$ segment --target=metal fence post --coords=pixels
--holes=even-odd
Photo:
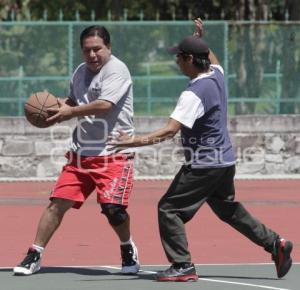
[[[281,66],[280,60],[277,60],[276,65],[276,103],[275,112],[276,114],[280,114],[281,100],[281,95],[280,78],[280,64]]]
[[[92,10],[91,13],[91,21],[95,21],[95,15],[96,17],[95,10]]]
[[[47,21],[48,19],[48,12],[46,8],[43,12],[43,21]]]
[[[17,95],[18,99],[17,104],[18,110],[18,116],[22,116],[23,114],[23,105],[22,101],[24,93],[23,90],[23,79],[24,73],[23,66],[20,66],[19,69],[18,86]]]
[[[68,26],[68,73],[69,77],[71,77],[73,72],[73,24],[70,23]]]
[[[60,9],[59,12],[59,21],[63,21],[64,15],[62,9]]]
[[[146,66],[147,78],[147,111],[148,115],[150,115],[152,111],[152,96],[151,79],[151,72],[150,65],[148,62]]]
[[[125,8],[123,12],[123,17],[124,19],[122,20],[127,21],[128,15],[128,9]]]

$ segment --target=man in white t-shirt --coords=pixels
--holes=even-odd
[[[187,75],[190,79],[189,85],[181,94],[177,104],[167,124],[160,129],[145,135],[131,137],[124,133],[110,144],[122,148],[150,145],[173,137],[180,131],[186,161],[174,178],[169,188],[158,203],[158,218],[161,241],[167,257],[171,265],[168,269],[157,273],[157,281],[197,281],[198,277],[188,249],[188,243],[185,230],[185,224],[190,221],[203,204],[207,203],[217,216],[270,254],[275,263],[278,278],[286,275],[292,264],[290,254],[293,247],[292,242],[281,238],[277,233],[267,227],[249,213],[241,203],[235,200],[234,178],[235,172],[235,158],[227,127],[227,97],[224,78],[224,71],[215,56],[202,38],[202,20],[195,20],[196,28],[196,35],[185,38],[175,47],[169,49],[169,53],[176,54],[177,63],[183,74]]]
[[[50,197],[51,202],[45,210],[40,220],[35,239],[25,258],[14,270],[15,275],[30,275],[40,270],[41,257],[44,249],[59,226],[66,211],[73,207],[79,209],[91,193],[96,189],[98,202],[101,206],[102,212],[106,217],[119,238],[122,258],[122,274],[133,274],[139,271],[139,265],[137,249],[131,237],[129,216],[126,210],[133,183],[133,161],[134,153],[129,151],[114,152],[113,150],[108,151],[107,140],[121,130],[132,136],[134,131],[133,122],[133,100],[131,75],[126,65],[111,53],[110,35],[106,28],[101,26],[91,26],[82,31],[80,39],[84,62],[78,66],[72,77],[70,85],[70,95],[65,101],[59,100],[59,109],[48,109],[53,115],[48,119],[49,123],[61,122],[74,118],[78,118],[78,124],[73,133],[70,150],[66,155],[69,161],[63,168]]]

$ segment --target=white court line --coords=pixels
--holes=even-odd
[[[255,284],[245,283],[235,282],[223,280],[219,280],[213,279],[201,278],[200,276],[200,280],[205,281],[220,283],[229,284],[241,285],[244,286],[255,287],[267,289],[280,290],[291,290],[293,289],[281,288],[280,288],[269,286]]]
[[[225,280],[213,279],[201,278],[201,275],[199,279],[202,281],[214,282],[219,283],[230,284],[246,286],[251,287],[261,288],[265,289],[280,290],[293,290],[291,289],[285,288],[281,288],[269,286],[262,285],[249,283],[245,283],[229,281]],[[140,270],[139,272],[152,274],[156,274],[158,272],[145,270]],[[118,269],[118,270],[122,269],[120,267],[110,266],[103,266],[103,268]],[[147,265],[150,266],[155,266],[153,265]],[[234,264],[229,264],[232,265]]]
[[[265,289],[280,290],[291,290],[293,289],[275,287],[256,284],[237,282],[215,279],[201,278],[201,275],[200,277],[200,281],[207,281],[209,282],[220,283],[238,285],[244,286],[261,288]],[[103,265],[93,265],[85,266],[87,265],[83,265],[81,266],[44,266],[46,267],[75,268],[103,268],[110,269],[121,270],[121,268],[117,266]],[[232,263],[234,264],[195,264],[195,266],[234,266],[261,265],[271,265],[274,263],[258,263],[240,264],[236,263],[236,264]],[[155,274],[158,272],[146,270],[140,270],[139,272],[151,274]],[[144,265],[142,266],[155,267],[168,266],[170,265]],[[0,269],[12,269],[12,267],[0,267]],[[299,265],[300,263],[298,262],[296,263],[292,263],[295,265]]]
[[[198,264],[194,263],[195,266],[252,266],[269,265],[273,265],[274,267],[274,263],[272,262],[268,262],[263,263],[220,263],[212,264],[214,263],[206,264]],[[146,264],[141,265],[144,267],[156,267],[165,266],[169,267],[171,265],[169,264],[150,264],[148,265]],[[293,265],[300,265],[300,262],[293,262]]]

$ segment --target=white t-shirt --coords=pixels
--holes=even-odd
[[[101,69],[99,73],[94,74],[88,70],[85,63],[80,64],[73,74],[70,85],[70,97],[78,106],[97,100],[105,100],[114,104],[110,111],[104,114],[87,116],[78,118],[78,124],[73,133],[71,149],[81,155],[86,156],[95,156],[108,155],[114,153],[114,151],[108,151],[108,146],[106,143],[109,137],[119,133],[116,131],[121,130],[132,136],[134,131],[133,122],[133,102],[132,81],[130,73],[126,65],[116,57],[112,55],[107,63]]]

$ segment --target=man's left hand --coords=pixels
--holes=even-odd
[[[72,108],[72,107],[68,105],[64,102],[62,100],[58,99],[58,108],[51,108],[47,109],[47,112],[52,116],[48,118],[47,117],[47,122],[52,123],[59,123],[70,119],[73,117]]]

